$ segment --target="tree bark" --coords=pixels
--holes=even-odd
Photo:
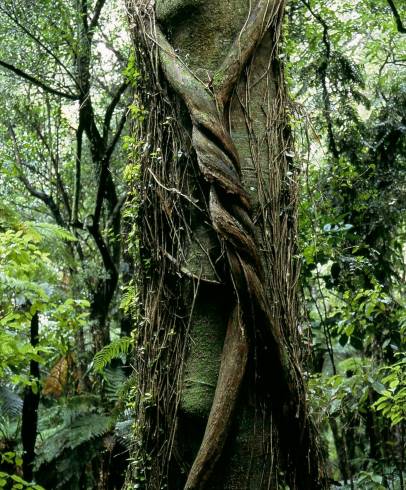
[[[221,1],[157,1],[155,11],[149,1],[127,1],[142,78],[136,100],[149,115],[138,124],[140,138],[143,142],[140,220],[142,232],[141,256],[145,266],[140,280],[143,296],[145,327],[140,330],[137,369],[141,392],[137,417],[141,450],[137,454],[138,468],[128,479],[144,480],[145,488],[158,489],[165,484],[172,489],[244,489],[278,488],[287,483],[293,489],[326,489],[326,479],[316,432],[309,417],[300,362],[297,292],[298,266],[296,262],[297,192],[296,175],[286,109],[288,104],[279,56],[279,40],[285,2],[260,0],[249,5],[243,0]]]
[[[25,388],[23,403],[22,416],[21,436],[23,449],[23,476],[26,481],[30,482],[33,478],[33,465],[35,457],[35,446],[37,434],[38,416],[38,409],[40,398],[39,385],[35,391],[30,386]],[[37,347],[39,339],[39,319],[38,312],[35,312],[31,319],[30,330],[30,342],[32,347]],[[30,360],[30,380],[38,383],[40,374],[39,367],[39,363],[34,360]]]

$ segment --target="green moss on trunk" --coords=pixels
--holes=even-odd
[[[206,73],[209,84],[209,73],[219,67],[232,43],[238,34],[248,14],[249,2],[238,0],[229,0],[225,2],[217,0],[157,0],[156,5],[157,19],[166,26],[172,38],[171,43],[179,52],[184,61],[193,69],[204,70],[199,74],[203,77]]]
[[[184,384],[181,400],[181,408],[184,413],[190,416],[203,417],[208,418],[213,399],[219,371],[221,355],[225,336],[227,307],[222,300],[220,290],[217,297],[205,296],[202,290],[199,294],[198,304],[193,315],[189,354],[185,365]]]

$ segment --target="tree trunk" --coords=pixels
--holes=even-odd
[[[279,40],[284,7],[283,1],[211,0],[157,1],[155,11],[150,2],[129,0],[128,4],[141,76],[136,101],[143,116],[136,123],[144,151],[136,157],[141,160],[142,182],[140,195],[141,257],[144,266],[140,279],[144,311],[144,328],[140,328],[137,362],[140,395],[137,418],[138,453],[136,469],[128,480],[144,482],[145,488],[158,489],[166,484],[171,489],[259,489],[266,488],[319,489],[327,486],[318,439],[307,410],[304,384],[300,368],[297,295],[298,267],[296,261],[297,191],[296,176],[286,110],[287,103],[282,67],[279,60]]]
[[[35,457],[35,446],[37,434],[38,416],[38,409],[40,398],[40,394],[39,385],[35,390],[30,386],[25,388],[23,401],[22,418],[21,435],[23,450],[23,476],[26,481],[31,482],[33,478],[33,465]],[[33,348],[38,345],[39,325],[38,312],[35,312],[31,319],[30,330],[30,342]],[[30,360],[30,377],[31,381],[38,383],[40,374],[39,367],[39,363],[34,360]]]

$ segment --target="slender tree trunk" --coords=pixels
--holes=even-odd
[[[345,435],[343,435],[343,428],[338,425],[336,418],[332,417],[330,419],[330,426],[333,434],[335,446],[336,447],[338,463],[341,475],[341,479],[347,484],[348,480],[352,480],[352,473],[351,468],[349,462],[347,449],[346,444]]]
[[[279,44],[284,2],[259,0],[250,4],[241,0],[156,1],[156,11],[147,0],[127,1],[142,78],[137,99],[141,110],[149,112],[138,124],[143,145],[140,217],[142,233],[141,254],[144,267],[140,282],[143,295],[145,328],[140,328],[137,364],[140,393],[138,420],[140,450],[136,458],[139,463],[129,480],[144,481],[146,488],[157,489],[166,484],[171,489],[243,489],[282,488],[287,482],[293,490],[327,488],[318,439],[308,414],[300,361],[297,294],[298,268],[296,261],[297,191],[296,176],[286,110],[287,104],[282,67],[279,60]]]
[[[23,450],[23,476],[26,481],[30,482],[33,478],[33,465],[35,457],[35,446],[37,434],[38,416],[38,409],[40,397],[40,392],[38,384],[36,391],[30,386],[25,389],[23,402],[21,435]],[[39,339],[39,321],[38,312],[35,312],[31,319],[30,332],[30,342],[32,347],[37,347]],[[39,363],[34,360],[30,360],[30,379],[34,382],[38,382],[40,374],[39,367]]]

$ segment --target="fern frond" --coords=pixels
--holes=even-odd
[[[52,406],[47,407],[43,405],[40,405],[39,410],[39,422],[38,429],[41,434],[46,432],[49,436],[63,427],[68,425],[74,420],[82,415],[86,414],[94,413],[96,407],[101,406],[101,400],[100,396],[95,394],[86,393],[84,394],[70,396],[64,399],[60,399],[58,403]],[[44,435],[44,438],[49,437]]]
[[[9,388],[5,386],[0,386],[0,405],[1,411],[4,416],[7,416],[12,418],[17,417],[21,414],[23,405],[23,401],[14,391]]]
[[[60,226],[51,223],[30,221],[23,221],[21,217],[17,211],[11,207],[8,203],[2,202],[0,205],[0,225],[4,224],[7,228],[11,228],[16,231],[21,230],[35,242],[39,242],[43,240],[64,241],[76,241],[76,237],[70,232]]]
[[[20,431],[19,419],[12,419],[2,414],[0,417],[0,438],[4,441],[6,440],[11,441],[15,441],[19,440],[19,429]]]
[[[60,226],[50,223],[38,222],[24,222],[30,229],[35,231],[39,233],[44,239],[52,240],[73,241],[77,240],[75,236],[70,232],[64,228]]]
[[[33,236],[38,235],[40,238],[41,248],[50,252],[50,257],[54,259],[59,259],[65,261],[69,266],[73,264],[72,258],[67,245],[68,242],[72,242],[77,240],[75,236],[69,231],[55,224],[47,223],[24,222],[22,226],[26,228],[26,232]]]
[[[39,286],[36,282],[31,281],[14,277],[1,271],[0,270],[0,274],[1,290],[12,290],[15,292],[27,292],[26,297],[27,295],[28,299],[30,294],[34,294],[42,298],[46,299],[46,294],[43,287]]]
[[[45,463],[48,463],[58,458],[62,452],[68,449],[72,450],[84,443],[87,443],[94,439],[101,437],[112,429],[114,421],[111,417],[100,414],[89,414],[87,415],[81,415],[72,420],[71,423],[58,428],[51,436],[46,438],[39,447],[37,451],[36,466],[38,467]]]
[[[93,368],[95,372],[102,372],[105,367],[114,359],[118,358],[127,354],[130,348],[132,340],[130,337],[120,337],[104,347],[100,351],[95,354],[93,361]]]
[[[105,369],[103,375],[105,383],[105,390],[108,400],[113,402],[117,401],[120,397],[123,387],[127,380],[127,378],[122,368],[120,366],[115,368],[109,368]]]
[[[127,419],[117,422],[115,426],[115,432],[116,436],[123,444],[129,451],[133,444],[133,428],[134,420],[132,412]]]

